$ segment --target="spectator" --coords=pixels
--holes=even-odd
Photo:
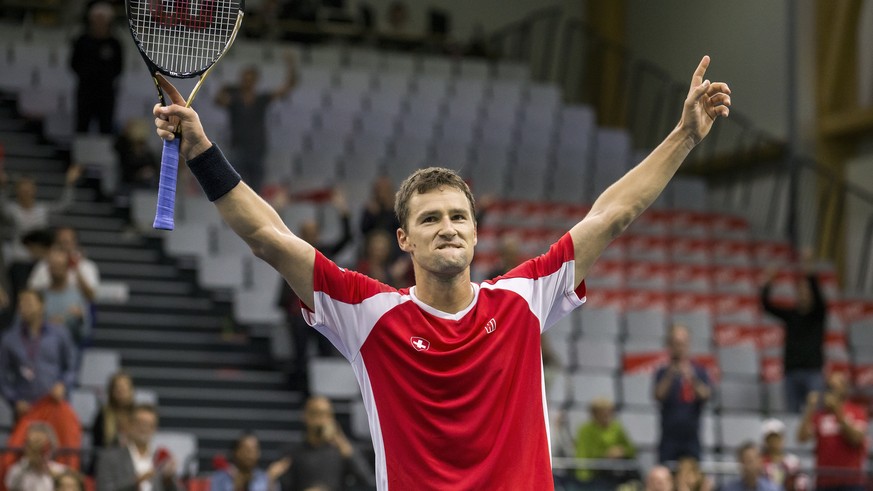
[[[57,201],[50,203],[36,201],[37,187],[35,180],[30,177],[22,177],[15,183],[15,201],[10,203],[6,190],[8,179],[5,173],[0,170],[0,214],[11,225],[12,261],[32,262],[22,243],[22,238],[30,232],[47,229],[49,225],[49,218],[51,214],[61,212],[72,204],[74,196],[74,185],[81,175],[83,169],[77,165],[71,165],[66,173],[65,183],[61,196]]]
[[[82,293],[87,301],[93,302],[100,282],[99,270],[95,262],[87,258],[79,246],[76,231],[72,227],[62,226],[55,229],[53,241],[53,247],[69,253],[68,284],[76,285]],[[47,257],[37,262],[28,280],[28,288],[38,290],[48,289],[52,284]]]
[[[786,405],[788,410],[794,413],[800,413],[802,404],[808,393],[814,391],[819,392],[824,387],[822,373],[824,365],[824,356],[823,352],[827,306],[820,289],[817,277],[812,268],[812,252],[807,250],[803,254],[803,262],[804,277],[798,281],[796,286],[797,296],[796,305],[792,308],[783,307],[774,303],[771,298],[772,281],[775,276],[775,269],[769,271],[761,293],[761,300],[764,310],[782,321],[784,328],[784,352],[783,357]]]
[[[394,1],[390,4],[386,14],[386,28],[382,34],[393,37],[409,37],[413,35],[410,25],[410,14],[408,5],[402,1]]]
[[[27,260],[23,261],[19,260],[12,263],[9,268],[10,290],[10,305],[16,305],[18,292],[27,288],[27,284],[30,276],[36,264],[46,258],[53,242],[52,234],[45,230],[40,229],[25,234],[21,239],[21,243],[26,252]]]
[[[257,67],[253,65],[242,70],[238,87],[224,86],[215,97],[215,103],[227,109],[231,128],[231,154],[240,175],[256,192],[261,192],[264,176],[264,165],[263,161],[267,147],[266,111],[271,102],[284,98],[293,90],[297,83],[296,60],[291,51],[285,55],[287,67],[287,77],[283,84],[270,92],[257,93],[257,85],[260,73]]]
[[[82,133],[87,132],[94,117],[98,120],[100,132],[106,134],[112,133],[116,96],[116,79],[121,75],[123,67],[123,52],[120,42],[114,36],[111,29],[114,13],[112,6],[105,2],[96,2],[90,6],[87,18],[87,30],[75,41],[72,52],[71,67],[78,77],[77,100],[77,123],[76,130]]]
[[[677,491],[712,491],[715,487],[712,480],[702,473],[697,458],[686,456],[678,459],[676,466],[676,487]]]
[[[99,456],[96,475],[96,491],[144,490],[159,491],[172,491],[183,489],[176,479],[176,461],[163,449],[154,449],[153,438],[158,426],[158,415],[154,406],[140,405],[133,409],[128,445],[105,449]]]
[[[318,334],[316,330],[312,329],[299,314],[300,305],[299,300],[287,282],[281,279],[282,288],[279,299],[279,304],[285,314],[287,324],[290,330],[292,345],[292,350],[295,354],[291,376],[291,382],[293,387],[303,390],[304,394],[309,395],[307,364],[308,358],[308,346],[311,338],[315,340],[320,356],[330,356],[337,353],[335,349],[328,339]],[[300,225],[300,236],[303,240],[312,245],[327,257],[333,259],[352,242],[349,208],[344,195],[338,190],[333,193],[332,205],[339,215],[341,222],[341,236],[336,242],[330,243],[321,240],[321,232],[317,221],[313,220],[304,221]]]
[[[661,440],[659,446],[659,463],[676,460],[685,456],[691,456],[699,461],[701,452],[699,432],[701,415],[704,405],[711,395],[711,382],[705,368],[691,361],[689,357],[690,345],[690,334],[687,327],[677,324],[670,328],[667,338],[667,346],[670,357],[669,365],[660,368],[656,373],[654,382],[655,398],[659,403],[660,411]]]
[[[579,427],[576,443],[576,457],[580,459],[634,459],[636,452],[635,447],[628,437],[621,423],[614,419],[614,404],[610,400],[603,398],[596,398],[591,402],[590,407],[591,420]],[[619,485],[634,478],[635,473],[623,470],[617,471],[595,471],[584,469],[577,471],[576,475],[578,480],[586,484],[586,489],[614,489]]]
[[[520,250],[520,246],[518,237],[511,235],[505,235],[500,240],[498,253],[501,262],[495,266],[487,275],[487,279],[493,279],[504,274],[520,264],[525,260],[521,255]]]
[[[5,334],[0,342],[0,390],[5,398],[13,405],[19,417],[28,411],[34,402],[46,395],[50,395],[57,401],[63,401],[69,389],[76,381],[76,348],[67,331],[63,328],[45,322],[43,300],[38,292],[31,290],[24,290],[18,295],[18,323]]]
[[[54,491],[85,491],[84,481],[79,474],[71,470],[67,470],[55,476],[54,483]]]
[[[674,491],[673,477],[671,472],[667,467],[660,465],[656,465],[651,468],[647,476],[645,484],[645,491]]]
[[[737,451],[736,455],[740,470],[740,478],[729,482],[724,486],[723,491],[777,491],[783,489],[770,481],[763,473],[763,465],[760,453],[756,444],[752,442],[745,442]]]
[[[783,422],[777,419],[767,419],[762,424],[763,449],[762,454],[764,474],[771,482],[787,491],[805,491],[809,489],[809,478],[800,472],[800,462],[798,457],[784,450],[784,440],[785,426]]]
[[[118,446],[126,446],[127,440],[127,432],[130,427],[134,405],[134,386],[130,375],[124,372],[116,372],[110,379],[107,389],[107,404],[101,407],[93,426],[92,441],[93,445],[98,448]]]
[[[292,461],[287,457],[279,460],[270,465],[266,471],[256,468],[260,457],[260,450],[258,438],[253,433],[244,433],[234,443],[232,451],[233,457],[233,465],[214,474],[210,481],[210,491],[269,491],[276,490],[277,479],[288,470]]]
[[[850,388],[847,376],[840,372],[833,372],[827,378],[827,390],[822,399],[818,392],[810,392],[801,425],[798,431],[798,441],[804,443],[815,437],[817,478],[815,490],[863,490],[865,481],[864,468],[867,452],[866,434],[868,421],[865,407],[847,401]]]
[[[50,459],[57,447],[57,441],[54,431],[47,423],[31,423],[27,430],[23,457],[7,471],[4,482],[9,491],[51,491],[55,489],[54,477],[68,469],[63,465]]]
[[[365,238],[364,254],[359,260],[356,266],[357,271],[383,283],[398,288],[409,287],[415,280],[411,277],[412,271],[410,261],[405,257],[399,257],[392,261],[391,257],[392,251],[392,243],[397,244],[390,235],[380,229],[372,229]]]
[[[361,217],[360,228],[362,235],[367,236],[374,229],[384,230],[390,237],[394,237],[398,228],[400,228],[400,223],[394,211],[394,187],[390,178],[386,176],[380,176],[373,182],[371,194]],[[400,255],[399,245],[394,244],[391,257],[394,258]]]
[[[344,484],[348,476],[354,476],[363,484],[373,487],[377,484],[369,465],[347,439],[334,417],[332,406],[326,397],[311,397],[306,403],[304,412],[305,438],[301,445],[290,452],[291,467],[280,479],[281,489],[286,490],[306,489],[315,486],[321,486],[330,491],[337,491],[345,488]]]
[[[77,270],[77,265],[71,259],[71,255],[59,247],[52,247],[47,258],[50,281],[49,287],[43,291],[46,317],[50,323],[60,326],[65,326],[78,346],[86,345],[91,332],[91,324],[90,305],[84,292],[80,287],[81,280],[74,283],[70,282],[70,269]]]
[[[160,159],[148,145],[149,129],[145,121],[140,119],[131,119],[126,123],[122,134],[118,136],[115,146],[121,168],[121,181],[126,189],[146,188],[154,188],[157,184],[160,171]]]

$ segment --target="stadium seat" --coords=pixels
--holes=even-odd
[[[757,443],[760,441],[760,432],[761,420],[760,416],[747,414],[731,414],[722,414],[719,423],[720,444],[729,452],[738,447],[746,441],[751,441]]]
[[[99,403],[97,397],[93,391],[88,389],[82,389],[76,388],[71,391],[69,400],[78,417],[80,423],[83,429],[87,430],[91,429],[96,418],[99,408]]]
[[[553,354],[557,357],[559,362],[562,367],[569,367],[572,360],[571,354],[572,340],[574,334],[572,314],[565,317],[552,326],[542,334],[545,339]]]
[[[572,401],[576,407],[585,407],[595,398],[604,397],[615,402],[616,390],[613,375],[597,374],[580,372],[570,375],[570,389],[572,396]]]
[[[615,344],[605,341],[590,341],[580,337],[575,344],[576,354],[576,364],[579,369],[587,371],[607,371],[612,372],[620,368],[619,347]]]
[[[141,388],[137,388],[134,393],[134,402],[137,404],[143,404],[155,406],[159,406],[159,397],[157,393],[153,390]]]
[[[640,374],[626,374],[621,377],[621,403],[626,406],[650,406],[654,403],[653,388],[653,374],[645,373]]]
[[[744,411],[761,411],[763,407],[761,389],[757,382],[750,382],[747,380],[738,380],[724,379],[718,384],[717,389],[719,404],[722,409]]]
[[[629,311],[625,313],[625,321],[626,333],[629,340],[635,340],[648,339],[662,341],[666,335],[667,327],[666,313],[659,309],[646,309],[642,310]]]
[[[488,79],[491,75],[492,69],[488,62],[471,58],[462,58],[458,68],[458,76],[471,79]],[[505,78],[514,78],[520,80],[524,80],[524,77],[502,77]]]
[[[760,374],[760,357],[754,344],[748,343],[738,345],[725,347],[719,349],[717,353],[720,372],[724,375],[733,375],[757,380]]]
[[[584,306],[580,310],[580,315],[581,331],[583,339],[614,341],[618,339],[621,333],[619,312],[615,309],[607,307],[590,307]]]
[[[351,410],[350,419],[352,436],[356,439],[365,441],[370,439],[371,437],[369,429],[368,416],[366,412],[366,408],[362,400],[356,400],[351,405]]]
[[[650,448],[655,446],[659,443],[658,418],[658,414],[653,410],[630,410],[626,409],[616,416],[624,427],[629,438],[633,441],[635,445],[646,448]]]
[[[98,394],[103,394],[110,377],[120,369],[121,365],[120,355],[117,351],[90,348],[83,351],[81,361],[79,367],[79,374],[78,379],[80,387],[94,390]]]
[[[14,425],[15,419],[15,411],[6,400],[5,398],[0,398],[0,430],[8,434]],[[4,438],[2,441],[6,441]]]
[[[319,395],[334,399],[351,399],[359,395],[359,387],[353,370],[348,361],[342,358],[329,358],[313,357],[308,362],[308,368],[309,384],[313,395]]]
[[[205,288],[219,288],[236,289],[242,287],[243,277],[243,273],[242,260],[243,252],[215,255],[201,255],[199,258],[197,274],[199,285]]]

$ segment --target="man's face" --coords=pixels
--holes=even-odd
[[[78,246],[75,233],[72,229],[66,228],[58,229],[55,235],[55,246],[67,252],[72,252],[77,250]]]
[[[20,316],[25,320],[29,322],[40,319],[43,315],[42,302],[38,295],[31,291],[21,292],[18,301],[18,308]]]
[[[677,327],[672,329],[668,346],[672,360],[684,360],[688,357],[690,349],[690,335],[687,329],[683,327]]]
[[[255,69],[249,68],[242,72],[240,80],[240,84],[241,88],[246,89],[252,89],[256,86],[259,77],[259,73]]]
[[[255,468],[260,458],[260,450],[258,440],[253,436],[247,436],[242,440],[235,453],[235,458],[237,466],[246,470],[250,470]]]
[[[304,414],[304,422],[308,430],[313,431],[320,431],[333,421],[333,413],[331,403],[326,398],[320,397],[313,397],[306,403]]]
[[[411,254],[415,264],[427,271],[442,276],[454,276],[468,269],[473,258],[474,248],[477,242],[477,233],[471,208],[464,192],[455,188],[444,186],[425,193],[414,194],[409,201],[409,217],[406,224],[406,230],[401,229],[397,234],[402,250]]]
[[[29,206],[34,203],[36,194],[36,185],[32,179],[23,179],[16,184],[16,200],[20,205]]]
[[[157,418],[155,414],[150,411],[142,410],[138,410],[134,413],[129,433],[130,438],[135,444],[142,445],[149,445],[157,428]]]
[[[845,374],[841,372],[833,372],[828,376],[827,385],[828,392],[832,393],[841,399],[845,398],[848,393],[849,386],[848,385],[848,380]]]
[[[773,453],[778,454],[782,452],[784,440],[782,435],[778,433],[771,433],[766,436],[764,443],[768,453]]]
[[[651,470],[646,480],[646,491],[672,491],[673,487],[673,478],[668,468],[661,466],[657,466]]]
[[[51,249],[47,258],[48,271],[53,280],[62,280],[66,278],[69,262],[69,254],[65,251],[58,247],[55,247]]]
[[[25,451],[29,457],[36,458],[45,455],[47,449],[50,445],[50,440],[48,435],[43,431],[29,431],[26,436]]]
[[[741,474],[745,477],[750,479],[761,475],[763,468],[761,457],[757,448],[752,447],[747,449],[742,453],[740,462]]]

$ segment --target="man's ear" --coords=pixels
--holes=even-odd
[[[400,249],[404,252],[411,253],[412,247],[409,242],[409,238],[404,229],[402,227],[397,229],[396,233],[398,242]]]

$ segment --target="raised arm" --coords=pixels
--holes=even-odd
[[[189,168],[198,180],[209,198],[214,202],[223,219],[249,246],[255,255],[273,266],[291,286],[301,301],[311,309],[313,305],[313,275],[315,252],[313,247],[293,234],[284,223],[274,209],[243,183],[219,150],[207,137],[195,111],[185,107],[185,101],[176,89],[167,81],[159,76],[161,86],[173,101],[172,105],[164,107],[156,104],[154,112],[158,136],[169,141],[177,137],[173,132],[177,129],[169,118],[178,118],[181,129],[180,155],[188,162]]]
[[[690,151],[708,134],[716,118],[729,116],[730,90],[725,83],[711,83],[703,78],[711,60],[705,55],[694,73],[678,125],[654,151],[633,169],[603,192],[593,205],[587,216],[570,230],[575,250],[575,282],[578,287],[592,265],[609,243],[622,233],[638,216],[654,202],[664,189]]]
[[[297,71],[297,58],[294,51],[289,51],[285,53],[284,58],[287,70],[285,79],[282,84],[274,89],[270,95],[273,100],[283,99],[291,92],[296,85],[298,80]]]

